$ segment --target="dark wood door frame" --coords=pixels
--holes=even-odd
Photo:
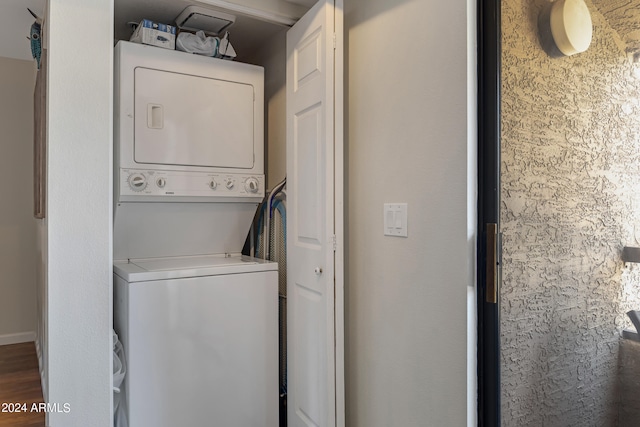
[[[500,427],[500,345],[499,324],[500,314],[499,291],[501,260],[500,225],[499,211],[500,203],[500,101],[501,79],[501,8],[499,0],[478,0],[478,20],[477,24],[478,50],[478,235],[477,262],[478,366],[478,425],[482,427]],[[492,289],[495,280],[496,290]]]

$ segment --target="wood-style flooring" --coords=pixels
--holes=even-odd
[[[0,427],[45,427],[45,412],[31,412],[32,403],[43,403],[43,398],[37,358],[34,342],[0,346]],[[11,409],[10,404],[26,404],[27,412],[5,412]]]

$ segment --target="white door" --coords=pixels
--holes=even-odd
[[[288,219],[287,223],[288,281],[287,297],[288,335],[288,426],[344,426],[343,318],[342,227],[343,223],[342,98],[342,0],[319,0],[314,7],[291,28],[287,35],[287,187]]]

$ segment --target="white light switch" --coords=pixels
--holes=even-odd
[[[407,217],[408,205],[405,203],[384,203],[384,235],[400,237],[408,237]]]

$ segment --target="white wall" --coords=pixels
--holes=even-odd
[[[36,221],[33,217],[33,99],[36,67],[34,62],[0,57],[0,129],[2,129],[2,153],[0,159],[0,260],[0,345],[34,340],[36,326],[36,274],[37,258],[36,235]]]
[[[474,10],[468,25],[467,2],[424,0],[346,0],[347,125],[346,312],[346,425],[351,427],[402,426],[461,426],[473,423],[475,394],[473,362],[468,366],[468,355],[476,356],[467,339],[475,335],[473,310],[468,314],[468,295],[473,299],[474,274],[475,160],[473,117],[475,99],[467,80],[475,80],[475,67],[468,55],[474,51]],[[383,237],[383,206],[385,202],[408,202],[408,238]]]
[[[267,188],[271,189],[286,177],[286,66],[286,28],[268,40],[257,51],[255,57],[251,58],[250,62],[265,67],[265,160],[266,182]]]
[[[51,427],[106,427],[111,425],[112,400],[111,396],[112,254],[111,238],[112,232],[111,196],[112,192],[112,120],[113,0],[49,0],[48,15],[49,39],[48,120],[48,153],[47,262],[46,269],[48,318],[47,331],[48,368],[45,374],[48,385],[48,399],[49,403],[70,404],[70,413],[49,413],[48,422]]]
[[[210,2],[211,4],[216,5],[227,3],[239,5],[247,8],[265,11],[269,13],[282,16],[299,18],[304,14],[308,7],[283,0],[204,0],[200,0],[205,4]]]

